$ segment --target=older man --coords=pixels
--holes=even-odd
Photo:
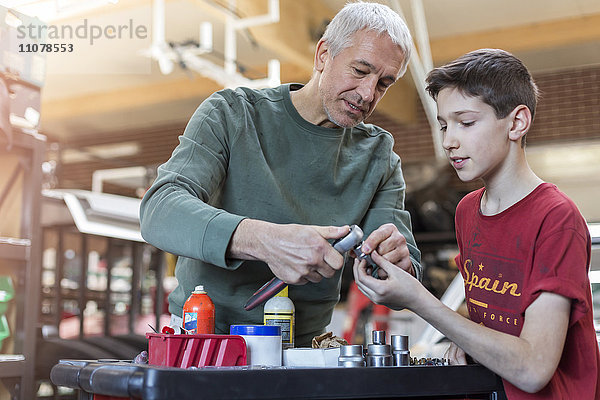
[[[389,261],[419,278],[421,274],[420,255],[411,232],[410,217],[403,207],[405,186],[398,157],[393,151],[393,136],[381,128],[363,123],[392,84],[405,72],[410,54],[411,37],[403,20],[388,7],[377,3],[352,3],[345,6],[330,23],[323,37],[317,44],[312,77],[306,85],[286,84],[275,88],[256,90],[245,88],[219,91],[203,102],[192,117],[171,158],[158,168],[158,177],[143,199],[141,211],[142,234],[149,243],[179,256],[176,272],[179,284],[169,297],[169,310],[175,316],[181,315],[183,304],[196,284],[203,284],[216,306],[216,333],[228,333],[230,324],[262,323],[262,307],[245,312],[243,304],[260,286],[274,275],[290,285],[289,295],[296,305],[296,345],[305,346],[328,325],[339,296],[344,257],[332,248],[330,241],[347,235],[350,224],[359,224],[368,236],[362,250],[369,252],[375,249]]]

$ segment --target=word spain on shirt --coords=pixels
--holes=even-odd
[[[473,321],[495,329],[499,329],[507,333],[518,334],[522,325],[522,317],[518,311],[521,298],[520,283],[511,281],[504,278],[502,273],[496,274],[490,272],[497,268],[487,268],[483,262],[479,262],[475,267],[472,259],[466,259],[463,265],[465,293],[470,316]],[[506,295],[514,300],[507,302],[499,299],[506,299]],[[487,276],[488,271],[494,276]],[[502,308],[495,304],[503,304]]]

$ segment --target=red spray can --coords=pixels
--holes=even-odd
[[[186,301],[183,307],[183,314],[184,328],[191,334],[214,334],[215,308],[213,302],[204,290],[203,285],[198,285]]]

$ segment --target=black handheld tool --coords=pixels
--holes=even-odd
[[[245,310],[249,311],[271,298],[283,289],[287,285],[280,278],[274,277],[255,292],[248,300],[244,306]],[[343,255],[346,251],[353,250],[357,256],[364,254],[360,251],[360,247],[364,234],[361,228],[356,225],[352,225],[350,228],[350,232],[344,237],[335,241],[333,244],[334,249],[335,249]],[[358,254],[356,250],[358,247]]]

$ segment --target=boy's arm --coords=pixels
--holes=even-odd
[[[367,275],[365,262],[355,263],[354,274],[358,286],[371,300],[394,309],[408,308],[423,318],[479,362],[513,384],[521,390],[532,393],[541,390],[549,381],[553,375],[560,360],[566,336],[570,312],[570,299],[553,293],[544,292],[526,309],[524,326],[519,337],[496,331],[466,319],[444,305],[411,276],[373,252],[372,259],[389,274],[387,280],[379,280]]]
[[[569,320],[570,300],[560,295],[544,292],[526,309],[523,329],[519,337],[496,331],[468,320],[446,307],[434,297],[420,306],[416,305],[413,310],[480,363],[510,382],[521,390],[532,393],[539,391],[550,381],[560,360],[565,340]]]

